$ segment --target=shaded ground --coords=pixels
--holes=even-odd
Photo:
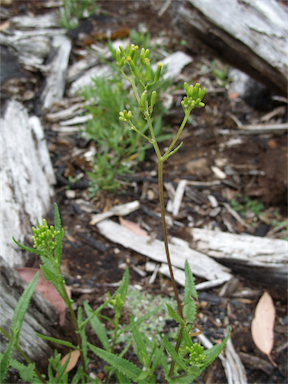
[[[238,144],[231,146],[227,145],[237,127],[230,114],[235,115],[244,124],[256,123],[267,111],[264,103],[261,110],[256,110],[240,99],[230,99],[226,90],[218,92],[209,92],[205,98],[206,110],[196,110],[193,115],[194,125],[188,124],[183,132],[184,146],[165,164],[164,175],[165,182],[171,182],[175,188],[181,179],[208,181],[216,180],[210,166],[224,167],[228,176],[220,185],[192,188],[192,195],[184,197],[179,215],[175,219],[183,224],[169,228],[169,234],[192,242],[187,228],[194,226],[198,227],[219,228],[224,231],[245,232],[245,228],[225,211],[213,218],[209,214],[207,194],[213,195],[221,202],[230,202],[237,194],[241,193],[240,203],[247,195],[263,204],[268,220],[264,221],[248,213],[244,220],[249,224],[254,223],[254,235],[265,236],[270,229],[272,220],[283,221],[286,215],[287,195],[287,136],[283,134],[242,135]],[[43,120],[52,160],[58,180],[55,199],[58,204],[66,234],[63,250],[63,272],[67,277],[67,283],[74,286],[74,298],[79,305],[87,299],[92,307],[99,305],[105,293],[114,289],[112,284],[121,280],[125,265],[130,266],[130,284],[142,287],[144,294],[172,296],[170,280],[159,275],[153,284],[148,284],[149,276],[143,277],[133,270],[132,265],[144,270],[147,258],[132,251],[111,243],[100,235],[96,227],[89,225],[91,213],[84,212],[76,201],[80,198],[87,200],[87,188],[75,189],[76,195],[73,199],[67,198],[67,189],[63,180],[74,172],[87,170],[87,165],[71,154],[74,148],[89,148],[90,143],[84,143],[79,133],[64,138],[51,131],[51,125]],[[250,328],[254,309],[264,289],[268,289],[274,300],[276,309],[275,340],[272,356],[278,366],[265,372],[249,362],[244,362],[249,383],[286,383],[287,371],[286,348],[277,353],[276,349],[287,341],[287,312],[286,293],[273,286],[267,286],[264,281],[253,281],[247,276],[235,273],[238,282],[235,289],[225,297],[219,297],[220,287],[201,292],[199,298],[199,322],[203,326],[204,334],[214,343],[223,338],[223,330],[228,325],[232,326],[232,340],[237,352],[242,352],[268,360],[256,347],[252,340]],[[109,26],[113,32],[128,27],[137,29],[140,23],[144,23],[153,37],[164,36],[168,38],[167,51],[172,52],[180,49],[193,56],[193,61],[182,73],[183,79],[201,83],[202,87],[217,87],[217,79],[210,74],[200,75],[203,62],[212,60],[208,53],[196,47],[194,52],[188,52],[172,27],[168,11],[160,18],[157,14],[163,2],[139,2],[99,1],[100,8],[115,20]],[[140,199],[141,209],[129,215],[127,219],[139,223],[161,240],[161,222],[152,213],[159,212],[155,157],[152,152],[147,154],[144,164],[139,164],[136,174],[131,177],[123,192],[117,194],[99,193],[91,202],[98,213],[118,204]],[[227,382],[221,362],[218,358],[196,382],[203,383],[223,383]],[[182,110],[179,106],[179,96],[174,94],[172,107],[165,121],[172,133],[176,131],[177,124],[181,122]],[[15,13],[20,13],[20,8],[40,13],[45,11],[36,8],[36,2],[14,2]],[[97,40],[97,34],[107,29],[107,24],[98,20],[97,33],[90,32],[91,39],[87,44]],[[89,368],[101,377],[104,365],[92,360]],[[73,40],[74,47],[81,46],[76,30]],[[91,343],[98,343],[92,332],[88,330]],[[80,293],[83,287],[92,288],[91,293]],[[37,261],[32,257],[28,266],[37,266]],[[250,290],[250,296],[243,295],[243,289]],[[71,63],[79,58],[72,54]],[[133,351],[128,358],[134,361]],[[278,120],[285,121],[285,115]],[[196,277],[196,283],[203,281]],[[165,191],[166,202],[169,197]],[[168,144],[163,142],[162,149]],[[157,379],[161,381],[161,372]],[[278,105],[269,104],[270,108]],[[171,325],[167,324],[167,332]]]

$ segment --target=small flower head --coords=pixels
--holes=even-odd
[[[119,112],[119,120],[126,122],[130,122],[128,121],[132,120],[133,116],[131,111],[129,109],[128,113],[127,110],[123,110],[122,112]]]
[[[57,244],[56,244],[54,240],[57,235],[60,234],[60,231],[55,231],[54,227],[52,226],[48,227],[47,222],[44,218],[43,221],[43,225],[38,225],[38,230],[34,227],[32,227],[33,234],[32,238],[34,242],[34,248],[36,248],[45,251],[45,253],[52,254],[55,249]]]
[[[188,86],[188,85],[185,81],[184,85],[187,97],[186,95],[181,103],[184,110],[184,111],[193,109],[198,106],[200,107],[204,107],[205,105],[202,101],[206,93],[206,89],[204,87],[203,91],[200,87],[200,85],[201,84],[197,83],[194,88],[193,85]]]
[[[191,365],[201,367],[206,359],[206,355],[203,354],[204,348],[200,345],[200,341],[199,344],[193,344],[192,348],[187,346],[186,348],[189,353],[189,362]]]

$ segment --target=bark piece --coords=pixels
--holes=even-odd
[[[125,247],[132,249],[150,258],[159,262],[166,262],[166,256],[163,242],[158,240],[153,240],[151,244],[145,237],[137,235],[110,220],[105,220],[97,224],[97,226],[102,235],[114,242],[120,244]],[[190,265],[192,271],[195,275],[206,278],[208,280],[213,280],[221,278],[228,280],[232,277],[228,269],[222,266],[204,254],[190,249],[189,246],[170,244],[169,246],[172,265],[179,268],[184,269],[185,261],[187,259]]]
[[[179,27],[182,36],[187,42],[187,46],[191,48],[194,41],[207,46],[213,53],[272,89],[283,94],[287,93],[287,41],[288,37],[287,24],[287,9],[276,1],[236,0],[231,1],[221,0],[216,0],[212,2],[199,0],[179,0],[170,10],[175,24]]]
[[[275,283],[280,284],[285,283],[287,278],[287,267],[288,263],[287,246],[287,242],[282,240],[256,237],[251,235],[244,234],[240,235],[221,232],[216,232],[212,230],[193,228],[191,232],[193,239],[195,249],[208,255],[232,267],[249,275],[254,278],[259,278],[268,283],[272,279]]]
[[[48,13],[44,15],[34,17],[28,16],[18,16],[12,17],[10,21],[12,26],[15,28],[46,28],[59,27],[59,13],[55,12],[51,13]]]
[[[62,98],[65,90],[66,74],[68,63],[72,45],[70,39],[62,35],[53,37],[52,45],[53,51],[53,60],[46,68],[42,68],[46,73],[47,78],[45,87],[42,93],[41,98],[43,102],[43,109],[46,110],[50,108],[53,103],[59,102]]]
[[[42,127],[39,119],[35,116],[29,118],[27,111],[21,104],[15,101],[10,101],[7,106],[5,114],[0,123],[1,127],[0,134],[0,146],[2,150],[0,161],[0,171],[2,204],[0,212],[0,243],[2,256],[10,266],[16,266],[20,267],[24,265],[23,252],[16,246],[12,240],[13,235],[19,243],[24,241],[24,235],[28,233],[32,225],[36,225],[36,217],[40,221],[50,209],[53,193],[52,184],[55,184],[55,177],[46,144]]]

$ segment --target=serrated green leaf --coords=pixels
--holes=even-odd
[[[82,382],[84,382],[83,379],[83,368],[82,366],[78,366],[77,371],[73,378],[71,382],[71,384],[79,384],[81,382],[81,378],[82,378]]]
[[[204,351],[203,354],[207,356],[206,360],[205,361],[203,369],[204,369],[212,363],[220,354],[224,348],[231,334],[231,327],[229,333],[225,338],[220,345],[218,344],[215,345],[210,349]]]
[[[178,323],[184,327],[185,327],[185,323],[184,321],[171,306],[167,303],[166,305],[167,305],[169,315]]]
[[[15,334],[13,337],[13,330],[11,330],[12,332],[12,336],[4,353],[2,356],[1,360],[0,373],[0,383],[4,383],[6,381],[4,381],[8,370],[11,363],[11,358],[14,346],[16,341],[16,337]]]
[[[82,341],[82,351],[83,353],[86,366],[87,366],[88,362],[88,352],[87,341],[88,343],[85,327],[80,330],[80,334]],[[82,307],[79,306],[78,309],[77,318],[78,326],[82,323],[83,319],[82,311]]]
[[[195,298],[196,299],[198,299],[198,295],[195,287],[194,278],[189,264],[187,260],[185,262],[185,282],[184,295],[183,302],[186,304],[188,304],[190,300],[189,300],[191,296]]]
[[[14,237],[12,237],[13,241],[20,247],[24,250],[40,256],[44,255],[43,254],[43,252],[39,250],[28,247],[25,246],[17,242]]]
[[[60,275],[55,274],[54,272],[50,270],[46,267],[42,265],[40,265],[40,267],[42,271],[44,276],[47,281],[51,281],[52,283],[56,283],[58,284],[62,282],[63,281],[63,277]]]
[[[155,354],[155,358],[154,358],[150,372],[153,374],[154,374],[154,372],[158,365],[160,361],[161,357],[163,357],[164,345],[164,344],[162,341],[160,348],[156,350]]]
[[[116,296],[115,294],[116,297],[118,293],[119,295],[120,293],[122,301],[124,302],[126,297],[129,283],[129,268],[126,268],[125,272],[123,276],[122,281],[119,287],[116,292]]]
[[[55,231],[60,231],[60,233],[59,234],[55,236],[55,241],[57,245],[54,251],[55,258],[58,264],[60,265],[61,256],[62,250],[62,240],[64,236],[64,230],[61,226],[61,220],[59,211],[58,206],[55,202],[54,205],[54,223]]]
[[[134,319],[132,315],[129,316],[129,317],[132,329],[133,336],[137,347],[137,354],[141,363],[143,364],[143,366],[147,368],[148,360],[148,354],[145,343],[139,330],[134,321]]]
[[[34,370],[35,366],[35,364],[34,363],[30,364],[27,366],[14,359],[11,359],[10,364],[10,366],[18,371],[20,375],[23,380],[30,383],[37,384],[41,383],[43,382],[39,379]]]
[[[110,346],[108,337],[106,331],[101,322],[96,315],[90,320],[90,323],[95,333],[98,337],[105,350],[108,351],[110,350]],[[84,307],[87,317],[89,317],[93,312],[92,308],[91,308],[87,302],[84,302]]]
[[[109,352],[94,346],[92,344],[88,343],[88,345],[92,352],[99,357],[104,360],[120,372],[127,376],[129,378],[140,384],[148,383],[146,382],[148,381],[143,381],[138,379],[139,375],[141,374],[142,370],[132,363],[120,357]]]
[[[36,335],[40,338],[44,340],[48,341],[62,345],[63,345],[76,350],[79,349],[78,346],[76,346],[71,343],[70,342],[59,339],[54,338],[40,334],[41,333],[36,332]]]
[[[57,371],[57,376],[55,382],[57,384],[59,383],[62,377],[66,372],[66,369],[70,360],[71,356],[71,351],[69,351],[69,355],[66,361],[65,362],[62,366],[60,365],[59,369]]]
[[[13,317],[12,322],[12,329],[17,329],[15,342],[18,343],[18,339],[20,330],[26,313],[32,296],[37,284],[39,276],[39,272],[37,272],[29,284],[28,284],[20,298],[16,306]]]
[[[117,383],[120,384],[131,384],[131,382],[129,378],[121,372],[116,369],[115,372],[117,379]]]
[[[180,357],[179,355],[175,350],[175,349],[168,340],[164,334],[163,340],[162,338],[165,347],[170,355],[177,365],[187,373],[188,372],[188,368],[184,362]]]
[[[185,305],[183,309],[183,315],[186,321],[190,323],[194,324],[196,317],[197,310],[196,309],[196,305],[192,298],[190,296],[189,302],[186,304]]]
[[[61,220],[58,206],[55,202],[54,204],[54,223],[55,231],[60,231],[61,233]]]

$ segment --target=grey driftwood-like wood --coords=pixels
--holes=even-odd
[[[259,278],[261,276],[264,281],[272,280],[281,283],[286,282],[288,269],[288,246],[287,242],[283,240],[264,238],[245,234],[240,235],[203,229],[193,228],[191,232],[193,240],[193,248],[200,252],[202,252],[215,259],[237,269],[243,271],[244,274],[254,276]]]
[[[1,205],[0,216],[0,247],[2,256],[11,267],[20,267],[24,266],[25,260],[23,252],[12,240],[12,236],[18,241],[23,243],[25,235],[31,233],[31,226],[36,224],[37,217],[40,222],[44,218],[51,207],[51,198],[54,193],[52,186],[56,182],[42,127],[39,118],[35,116],[29,117],[27,110],[19,102],[12,100],[8,104],[3,118],[0,121],[1,128],[0,133],[0,146],[2,150],[0,154]]]
[[[212,1],[194,0],[181,0],[174,3],[170,9],[173,20],[181,32],[181,37],[187,42],[187,46],[192,48],[195,43],[207,46],[216,55],[249,75],[279,93],[286,94],[287,90],[287,42],[288,38],[287,21],[287,9],[275,0],[264,1],[250,0],[216,0]]]
[[[97,224],[97,226],[101,234],[110,240],[123,246],[134,250],[156,261],[165,263],[167,261],[164,246],[164,242],[156,239],[150,242],[149,243],[149,238],[138,235],[110,220],[105,220]],[[187,259],[194,274],[207,279],[208,280],[223,279],[223,282],[229,280],[232,276],[227,268],[224,267],[211,258],[200,252],[193,250],[188,247],[181,246],[174,244],[170,244],[169,247],[172,265],[179,268],[184,269],[185,261]]]
[[[41,95],[41,99],[43,103],[43,109],[47,110],[55,103],[59,102],[62,98],[64,94],[66,82],[66,74],[72,45],[71,40],[67,37],[63,35],[54,36],[52,42],[52,61],[46,67],[42,66],[42,71],[45,76],[46,74],[46,82],[45,87]]]
[[[25,352],[32,362],[35,362],[38,368],[42,371],[48,366],[48,359],[54,352],[54,348],[65,355],[68,351],[66,347],[50,344],[36,336],[35,331],[47,336],[64,339],[64,340],[76,343],[76,339],[74,335],[72,322],[66,313],[66,318],[64,326],[60,327],[58,323],[58,314],[55,309],[43,296],[39,291],[35,290],[22,326],[19,339],[19,346]],[[10,329],[15,308],[27,284],[14,269],[9,266],[0,255],[0,287],[1,291],[0,300],[0,326],[9,334],[11,334]],[[0,352],[3,353],[7,346],[8,340],[1,333],[0,340]],[[18,360],[23,361],[16,350],[14,350],[12,357]]]

